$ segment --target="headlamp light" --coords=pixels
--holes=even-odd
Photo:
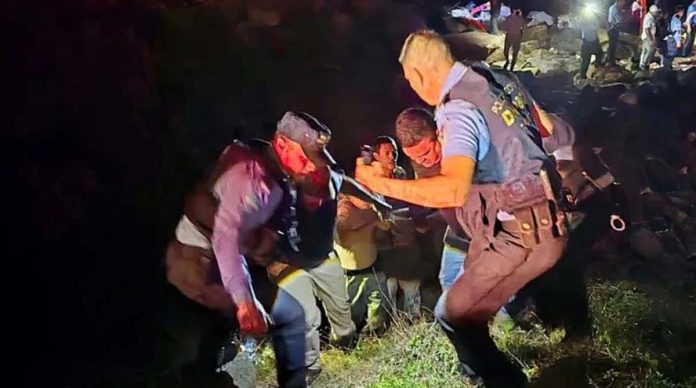
[[[599,8],[597,4],[593,2],[587,2],[583,7],[581,11],[581,15],[587,17],[589,17],[594,16],[598,14]]]

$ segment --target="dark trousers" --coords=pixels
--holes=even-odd
[[[231,378],[224,373],[215,372],[218,361],[218,354],[222,347],[229,342],[237,321],[233,318],[226,318],[221,314],[205,308],[186,298],[175,290],[169,290],[164,306],[162,337],[158,354],[157,361],[152,370],[157,377],[147,377],[143,379],[149,383],[159,383],[159,379],[167,380],[168,376],[180,373],[183,387],[209,386],[218,388],[235,386],[231,383]]]
[[[517,59],[521,46],[521,35],[515,35],[511,36],[509,32],[505,38],[504,47],[505,63],[504,67],[506,70],[509,63],[510,65],[510,70],[514,71],[515,66]],[[511,63],[509,54],[512,47],[512,58]]]
[[[508,313],[513,316],[521,311],[531,303],[536,314],[547,327],[563,327],[566,331],[566,338],[586,338],[592,334],[592,325],[588,298],[584,275],[588,264],[591,260],[593,253],[591,248],[609,229],[609,215],[615,213],[621,213],[612,208],[614,201],[609,192],[600,192],[590,199],[591,203],[585,204],[593,210],[584,212],[585,218],[577,228],[571,232],[567,248],[562,257],[554,267],[542,275],[532,281],[518,293],[516,299],[505,306]]]
[[[613,28],[608,31],[608,35],[609,43],[607,55],[607,63],[612,65],[615,61],[615,56],[618,45],[620,34],[619,28]]]
[[[162,383],[174,375],[183,375],[183,387],[205,387],[226,388],[234,386],[230,377],[223,373],[216,373],[219,352],[224,345],[228,344],[236,327],[236,317],[210,310],[186,298],[171,287],[164,296],[162,303],[163,307],[161,337],[154,363],[145,371],[141,372],[140,381],[119,385],[137,387],[157,383],[161,383],[167,386],[172,384]],[[278,383],[282,387],[306,387],[304,319],[301,305],[269,280],[266,269],[252,266],[250,272],[256,297],[275,320],[274,325],[268,329],[275,349]],[[289,327],[295,328],[295,333],[289,333]]]
[[[487,323],[474,324],[452,329],[443,327],[446,335],[455,348],[459,360],[463,368],[464,375],[477,376],[483,379],[486,388],[510,388],[525,387],[527,379],[523,372],[508,359],[505,354],[499,351],[491,337]]]
[[[500,309],[510,298],[531,281],[552,268],[561,256],[566,245],[566,240],[562,238],[547,241],[539,244],[530,250],[523,247],[521,230],[508,224],[504,227],[500,227],[494,239],[490,244],[482,238],[472,242],[463,273],[455,282],[450,289],[443,294],[436,308],[436,315],[457,352],[460,361],[468,369],[468,373],[483,378],[487,386],[515,387],[524,385],[526,379],[518,367],[511,363],[503,353],[499,351],[489,335],[487,324],[488,319]]]
[[[595,62],[597,66],[601,65],[602,51],[598,41],[583,41],[581,48],[581,59],[580,78],[587,78],[587,74],[592,55],[594,54],[596,58]]]
[[[681,53],[683,57],[687,57],[691,55],[693,49],[694,41],[696,37],[696,27],[692,27],[692,32],[687,35],[687,37],[685,45],[683,48],[682,53]]]
[[[663,54],[662,59],[662,63],[663,69],[668,70],[672,70],[673,66],[674,56],[668,52],[667,52]]]

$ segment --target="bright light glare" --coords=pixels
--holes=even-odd
[[[583,16],[593,16],[597,14],[598,12],[598,7],[596,3],[592,2],[589,2],[584,5],[582,12]]]

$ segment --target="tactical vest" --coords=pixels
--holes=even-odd
[[[213,192],[213,187],[221,175],[235,164],[243,161],[256,160],[266,168],[275,182],[283,191],[283,198],[266,226],[276,230],[279,237],[278,245],[279,259],[298,267],[311,268],[321,263],[333,249],[333,233],[335,225],[337,209],[337,194],[342,182],[342,175],[332,171],[330,175],[331,197],[323,202],[319,207],[311,212],[304,208],[301,191],[282,170],[268,144],[258,142],[247,144],[235,140],[222,154],[206,185],[199,188],[196,194],[190,197],[186,205],[185,214],[206,236],[211,237],[215,214],[219,203]]]
[[[543,166],[551,172],[555,169],[543,148],[540,134],[535,125],[531,111],[531,102],[525,92],[510,75],[490,69],[487,65],[480,63],[472,63],[461,79],[451,90],[445,100],[458,99],[467,101],[475,105],[486,120],[490,137],[490,145],[488,153],[478,162],[474,180],[474,184],[504,183],[532,174],[538,175]]]
[[[565,233],[562,217],[553,204],[549,208],[549,200],[558,201],[562,196],[561,180],[551,159],[544,150],[541,137],[532,114],[532,102],[528,94],[510,74],[493,70],[483,63],[473,63],[445,98],[445,102],[454,99],[464,100],[475,105],[484,117],[488,127],[490,144],[487,154],[477,162],[474,181],[469,194],[469,198],[463,207],[456,210],[457,224],[466,235],[473,236],[478,235],[490,240],[494,234],[494,225],[500,211],[513,213],[520,223],[526,246],[530,247],[542,240]],[[534,225],[544,225],[537,229]]]

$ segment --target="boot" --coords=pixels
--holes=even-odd
[[[483,323],[475,326],[462,327],[451,330],[443,327],[446,335],[455,348],[462,367],[463,374],[473,380],[480,378],[486,388],[493,388],[504,387],[509,388],[526,387],[527,378],[518,367],[511,363],[503,353],[499,351],[490,336],[487,324]]]

